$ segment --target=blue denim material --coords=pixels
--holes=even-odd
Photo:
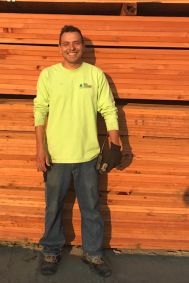
[[[64,198],[68,190],[73,175],[74,185],[77,199],[79,204],[81,215],[82,244],[84,253],[88,253],[90,255],[102,255],[103,231],[103,221],[100,213],[99,202],[98,174],[96,170],[96,165],[97,157],[89,162],[69,164],[67,163],[53,163],[48,171],[44,174],[45,184],[45,196],[46,200],[45,221],[45,231],[43,236],[38,243],[43,246],[43,254],[57,255],[60,254],[61,249],[65,243],[64,229],[62,223]]]

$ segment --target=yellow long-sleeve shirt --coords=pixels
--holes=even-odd
[[[99,152],[99,147],[97,135],[97,112],[101,113],[105,120],[106,126],[108,131],[118,129],[117,110],[108,82],[103,72],[97,67],[87,63],[83,62],[79,68],[73,70],[65,69],[61,63],[56,64],[44,69],[40,74],[37,85],[37,96],[34,100],[34,108],[35,126],[44,125],[47,115],[48,119],[46,133],[48,151],[53,163],[76,163],[85,162],[91,160],[97,156]]]

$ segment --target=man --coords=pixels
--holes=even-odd
[[[61,53],[63,57],[63,62],[56,64],[44,69],[39,76],[37,87],[37,96],[34,100],[34,110],[36,133],[37,155],[37,169],[43,172],[46,188],[45,232],[39,243],[43,248],[43,253],[41,265],[41,273],[45,275],[55,274],[61,255],[61,249],[65,242],[65,238],[62,223],[62,217],[63,201],[70,184],[71,179],[73,177],[76,194],[81,212],[82,226],[83,261],[91,266],[100,275],[106,277],[111,275],[111,269],[104,260],[102,256],[103,230],[103,223],[99,208],[98,179],[98,174],[96,168],[97,157],[99,153],[99,147],[97,135],[97,111],[101,113],[104,118],[111,142],[110,154],[108,162],[108,169],[109,171],[120,163],[121,156],[118,131],[117,112],[112,94],[105,76],[103,72],[95,66],[83,62],[82,56],[84,51],[84,40],[80,30],[72,26],[64,26],[60,34],[59,42]]]

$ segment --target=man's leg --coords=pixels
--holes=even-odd
[[[43,236],[38,243],[43,246],[43,263],[41,267],[42,274],[53,274],[56,270],[57,261],[59,261],[60,257],[61,249],[65,242],[65,239],[62,222],[63,200],[66,193],[69,187],[71,179],[71,166],[68,164],[53,164],[44,175],[45,183],[45,196],[46,200],[45,219],[45,231]]]
[[[82,237],[83,247],[84,253],[95,256],[98,255],[102,255],[103,233],[103,222],[100,211],[99,200],[98,175],[95,167],[96,163],[96,157],[94,160],[87,162],[78,164],[74,169],[73,172],[75,189],[81,213],[82,227]]]
[[[90,265],[100,276],[107,277],[111,275],[111,270],[107,264],[104,261],[102,257],[103,231],[103,222],[100,211],[99,200],[98,174],[96,170],[96,163],[97,159],[95,158],[94,160],[87,162],[78,164],[73,170],[75,188],[78,201],[81,213],[82,227],[82,240],[84,255],[84,261]]]

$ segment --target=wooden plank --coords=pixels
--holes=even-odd
[[[123,46],[160,47],[174,47],[187,48],[189,45],[187,38],[187,33],[189,24],[189,20],[187,17],[183,18],[169,17],[141,17],[130,16],[125,17],[109,16],[96,16],[66,15],[33,14],[11,14],[11,19],[9,13],[1,13],[0,23],[0,27],[2,31],[0,34],[0,42],[5,43],[52,44],[57,45],[61,27],[65,24],[72,24],[77,26],[82,30],[88,45],[115,46]]]
[[[189,165],[188,154],[189,152],[188,147],[189,139],[182,139],[176,140],[177,147],[174,145],[174,156],[173,153],[173,149],[167,152],[166,156],[160,152],[165,151],[167,147],[164,150],[164,140],[168,143],[168,138],[150,138],[153,142],[157,144],[155,148],[149,143],[148,138],[139,138],[137,141],[141,143],[144,148],[143,141],[147,140],[147,148],[150,147],[153,154],[149,151],[148,155],[135,152],[135,143],[133,146],[132,140],[129,136],[129,145],[126,137],[122,137],[123,147],[123,152],[126,154],[125,159],[127,159],[130,154],[131,162],[127,166],[122,168],[123,173],[149,174],[176,175],[188,175],[189,169]],[[35,168],[35,139],[34,134],[28,133],[23,134],[11,132],[2,132],[0,136],[0,144],[1,148],[0,153],[0,168],[7,168],[8,171],[14,168],[20,168],[31,169]],[[175,144],[175,139],[169,139],[169,143]],[[105,151],[105,159],[107,155],[108,157],[108,152]],[[182,154],[180,153],[181,149],[181,143],[182,145]],[[136,138],[134,140],[136,143]],[[30,140],[27,138],[30,137]]]
[[[189,106],[180,106],[176,105],[172,106],[169,105],[135,104],[130,103],[125,106],[118,106],[118,110],[120,130],[121,135],[137,136],[144,137],[153,137],[189,138]],[[33,104],[32,100],[18,100],[0,99],[0,118],[1,122],[0,127],[1,131],[9,130],[20,131],[34,131],[33,110]],[[106,132],[105,126],[102,118],[99,117],[99,134],[105,134]]]
[[[85,60],[90,63],[95,64],[105,72],[115,97],[123,98],[142,99],[179,100],[189,100],[189,54],[187,50],[164,50],[118,49],[112,49],[96,48],[95,50],[87,48],[85,56]],[[26,94],[35,95],[36,91],[36,84],[39,73],[44,67],[61,62],[62,58],[58,55],[59,51],[57,47],[28,46],[8,45],[0,45],[0,93],[5,94]]]
[[[178,216],[178,220],[188,220],[188,207],[189,196],[185,194],[184,190],[180,195],[174,193],[171,195],[161,192],[158,194],[150,194],[145,196],[141,193],[122,194],[118,192],[100,192],[100,201],[105,217],[109,218],[107,214],[109,204],[112,208],[110,212],[120,213],[124,212],[129,213],[135,212],[137,214],[132,216],[136,223],[138,218],[138,217],[142,220],[152,221],[154,217],[158,222],[158,215],[166,215],[167,219],[165,217],[164,222],[169,221],[169,215],[172,222],[174,214],[176,219],[178,214]],[[5,216],[8,211],[17,207],[17,212],[15,212],[17,216],[31,216],[33,207],[35,211],[34,218],[39,211],[41,216],[44,216],[44,210],[45,206],[44,199],[44,190],[34,190],[30,187],[26,188],[10,187],[0,187],[1,208],[2,208],[0,213]],[[70,191],[66,198],[65,205],[65,209],[67,213],[72,206],[77,210],[76,217],[80,219],[79,207],[77,202],[75,199],[75,193],[70,188]],[[126,222],[131,220],[116,218],[115,216],[114,221]],[[138,213],[142,213],[143,214],[139,217]],[[28,207],[28,210],[24,209],[24,207]],[[151,214],[147,213],[151,210]],[[179,215],[183,215],[181,219]]]
[[[125,174],[122,172],[119,173],[113,170],[108,176],[102,176],[100,179],[100,187],[101,191],[117,191],[123,194],[130,194],[131,192],[140,190],[140,191],[148,193],[153,191],[158,192],[166,189],[166,191],[171,190],[170,193],[173,190],[186,190],[188,185],[189,178],[188,175],[182,176],[170,174],[165,175],[159,174],[155,172],[154,174],[150,173],[139,174],[136,172],[132,172],[128,174]],[[9,168],[0,168],[0,172],[2,177],[0,183],[1,186],[16,186],[27,187],[29,183],[33,185],[31,186],[37,188],[43,186],[43,179],[40,173],[36,172],[36,170],[33,166],[33,168],[11,168],[11,173]]]
[[[125,247],[125,241],[130,246],[132,242],[134,248],[138,245],[146,247],[146,241],[151,244],[151,248],[157,245],[160,248],[170,247],[174,249],[179,247],[181,249],[186,248],[188,241],[188,209],[183,204],[182,200],[175,196],[165,198],[159,197],[154,197],[143,198],[143,196],[138,196],[131,195],[125,196],[121,196],[113,194],[108,194],[107,199],[108,205],[101,205],[102,212],[105,222],[105,245],[109,243],[110,235],[109,222],[111,216],[111,246],[120,246]],[[30,195],[28,200],[28,191],[21,190],[20,194],[18,189],[14,188],[16,191],[7,190],[0,188],[1,209],[0,232],[1,240],[6,235],[2,233],[6,231],[9,239],[14,240],[15,238],[23,241],[27,234],[27,241],[38,241],[43,231],[44,219],[44,203],[41,196],[34,191]],[[70,229],[70,225],[73,225],[76,234],[76,238],[73,243],[77,240],[79,245],[81,242],[79,237],[80,233],[80,216],[78,204],[66,203],[64,214],[64,224],[68,231],[68,239],[71,239]],[[73,206],[72,223],[71,222],[69,208]],[[176,207],[172,208],[172,203],[176,203]],[[32,225],[33,222],[37,225],[38,229]],[[7,199],[6,190],[9,196]],[[35,232],[35,240],[33,237]],[[131,242],[131,237],[133,241]],[[155,243],[155,238],[157,242]]]
[[[151,243],[151,247],[167,248],[177,249],[181,250],[187,246],[188,246],[188,236],[187,238],[188,229],[186,228],[183,230],[187,222],[184,222],[179,225],[177,222],[177,226],[172,224],[167,225],[167,223],[164,224],[160,223],[156,223],[156,226],[151,227],[149,222],[149,226],[142,223],[131,224],[131,223],[125,224],[124,229],[122,229],[118,223],[117,226],[114,222],[114,229],[111,230],[112,235],[110,243],[111,247],[118,246],[127,247],[132,244],[136,249],[137,245],[144,248],[146,247],[146,242]],[[3,236],[12,237],[13,241],[13,235],[18,239],[23,241],[26,236],[27,241],[38,241],[43,231],[43,228],[41,223],[37,225],[37,230],[32,227],[27,227],[30,225],[23,225],[19,226],[19,223],[11,221],[11,222],[5,221],[7,222],[3,224],[1,221],[0,237],[2,240]],[[67,230],[72,225],[74,225],[74,231],[76,235],[76,238],[74,242],[77,241],[77,244],[81,244],[80,232],[80,222],[75,221],[71,224],[69,221],[65,221],[65,230],[69,232],[67,232],[67,236],[71,241],[71,232]],[[107,231],[109,222],[105,222],[105,245],[107,245],[110,239],[110,235]],[[150,225],[151,229],[148,229]],[[6,234],[2,233],[6,231]],[[175,231],[179,231],[176,234]],[[35,235],[35,238],[32,236]]]
[[[121,138],[123,146],[123,152],[128,156],[132,154],[134,159],[141,161],[146,161],[148,160],[160,162],[172,162],[176,161],[180,162],[184,164],[188,162],[189,150],[188,144],[189,140],[181,138],[177,139],[149,137],[142,138],[144,137],[131,136],[127,137],[122,136]],[[10,162],[14,159],[21,162],[24,160],[33,161],[34,159],[36,149],[35,142],[35,134],[32,132],[26,132],[4,131],[0,131],[0,162]],[[103,143],[104,136],[100,136],[99,139],[101,144]]]
[[[122,169],[122,172],[126,174],[132,173],[141,174],[148,174],[175,175],[182,175],[187,176],[189,171],[189,160],[184,160],[180,161],[174,160],[169,161],[165,160],[155,160],[154,161],[152,157],[146,158],[144,158],[141,160],[134,157],[133,156],[131,164],[130,163],[127,167]],[[18,168],[32,169],[35,168],[35,155],[31,156],[26,156],[14,155],[16,156],[12,157],[9,155],[1,155],[0,165],[0,169],[12,170],[12,168],[14,172],[15,165],[17,169]]]

